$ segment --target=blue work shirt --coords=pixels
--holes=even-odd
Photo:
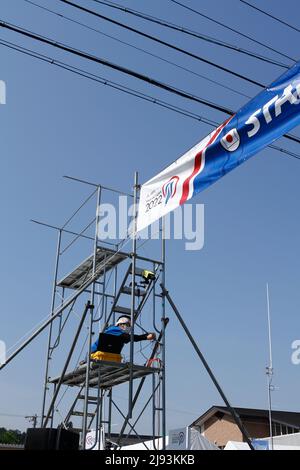
[[[124,344],[130,342],[130,334],[125,332],[120,327],[116,326],[109,326],[104,332],[105,334],[109,334],[117,336],[122,336],[122,340]],[[144,333],[146,334],[138,335],[134,334],[134,342],[137,342],[142,341],[147,339],[148,333]],[[91,353],[94,353],[98,351],[98,345],[99,339],[97,339],[93,344],[91,348]]]
[[[124,334],[124,330],[117,326],[109,326],[103,333],[110,334],[117,336]],[[91,353],[95,353],[97,351],[98,345],[98,338],[93,344],[91,348]]]

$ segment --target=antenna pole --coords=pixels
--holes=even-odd
[[[243,424],[237,412],[230,404],[211,369],[191,334],[188,328],[178,310],[169,293],[161,282],[162,295],[165,296],[169,303],[187,336],[194,348],[197,354],[210,377],[226,405],[229,412],[230,412],[233,419],[240,430],[245,440],[249,446],[251,450],[255,450],[251,441],[250,435]]]
[[[131,321],[130,344],[130,353],[129,386],[128,418],[132,418],[133,402],[133,372],[134,350],[134,334],[135,312],[135,284],[136,262],[136,241],[137,219],[138,190],[138,172],[136,171],[134,175],[134,192],[133,215],[133,221],[132,244],[132,271],[131,278],[132,282],[131,287]]]
[[[273,377],[273,368],[272,349],[271,326],[270,307],[269,290],[269,286],[267,282],[266,286],[267,298],[267,304],[268,326],[268,330],[269,352],[269,366],[266,367],[266,373],[268,377],[268,396],[269,418],[270,437],[271,441],[271,450],[274,450],[273,440],[272,421],[272,406],[271,393],[273,389],[272,381]]]

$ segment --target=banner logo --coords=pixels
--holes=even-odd
[[[165,199],[165,206],[171,198],[173,198],[176,193],[178,181],[179,181],[179,177],[178,176],[174,176],[162,186],[162,190],[163,196]]]
[[[137,231],[141,230],[180,206],[197,194],[206,189],[225,175],[279,138],[300,123],[300,60],[286,72],[243,106],[232,116],[216,129],[168,166],[141,186],[137,227]],[[152,203],[153,194],[161,194],[161,203]],[[151,213],[147,208],[152,202]],[[170,175],[179,175],[170,179]],[[177,186],[177,178],[181,178]]]
[[[236,151],[240,144],[240,137],[238,132],[236,128],[235,128],[226,133],[222,138],[220,142],[224,149],[230,152]]]

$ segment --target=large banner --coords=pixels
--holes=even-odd
[[[138,232],[169,212],[173,210],[212,184],[227,173],[242,163],[300,123],[300,61],[245,105],[235,114],[168,167],[141,186],[137,225]]]

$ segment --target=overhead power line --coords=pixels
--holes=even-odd
[[[300,155],[296,153],[292,152],[288,150],[272,144],[271,144],[267,147],[269,147],[283,153],[293,157],[293,158],[300,159]]]
[[[133,70],[111,62],[101,58],[71,47],[62,43],[60,43],[44,36],[39,35],[33,32],[9,23],[5,22],[0,19],[0,27],[4,28],[35,40],[52,46],[56,48],[96,63],[103,65],[127,75],[133,77],[149,84],[187,99],[197,102],[224,113],[231,114],[231,111],[224,107],[203,99],[179,89],[171,86]]]
[[[185,98],[191,99],[195,101],[201,102],[201,104],[204,104],[222,112],[224,112],[230,115],[234,115],[234,111],[227,109],[216,104],[199,98],[194,96],[196,95],[191,95],[183,91],[157,81],[153,79],[149,79],[149,77],[143,76],[144,77],[143,79],[155,86],[160,86],[160,87],[179,95]],[[97,16],[102,16],[95,12],[89,10],[74,3],[67,0],[58,0],[71,5],[82,10],[96,15]],[[300,139],[292,134],[285,134],[284,137],[295,142],[300,143]],[[51,44],[56,47],[61,46],[65,46],[65,45],[52,41]],[[88,58],[85,53],[81,53],[83,52],[73,49],[68,52],[79,52],[84,55],[85,58]],[[39,35],[37,37],[41,38],[49,43],[49,39],[43,36]],[[142,77],[139,73],[139,77],[136,76],[136,72],[133,72],[136,79]],[[95,58],[95,56],[88,57],[93,60],[97,59],[100,60],[99,58]],[[30,3],[34,4],[32,1],[24,0]],[[114,64],[110,64],[116,67],[122,68]],[[106,60],[104,65],[109,65]],[[31,33],[31,32],[23,29],[21,30]],[[126,69],[123,68],[119,71],[123,71]],[[109,20],[115,23],[115,20]],[[264,87],[264,84],[259,86]],[[127,27],[131,30],[133,28]],[[8,24],[7,22],[3,24]],[[128,73],[128,68],[127,72],[124,73]],[[249,78],[248,80],[252,81]],[[244,96],[248,97],[247,95]]]
[[[37,52],[14,43],[0,39],[0,44],[8,48],[19,52],[31,57],[42,61],[68,71],[72,73],[109,87],[135,97],[167,109],[174,112],[204,123],[208,125],[214,126],[215,122],[191,111],[154,97],[118,83],[107,79],[82,69]]]
[[[157,17],[151,16],[139,11],[125,7],[116,3],[103,0],[93,0],[95,3],[107,6],[108,7],[122,11],[126,13],[145,20],[162,26],[182,33],[207,42],[238,52],[257,59],[277,66],[285,68],[289,68],[289,66],[280,62],[274,60],[264,56],[242,48],[210,36],[199,33],[183,26],[178,25],[167,21]]]
[[[0,27],[13,31],[22,35],[62,50],[91,61],[108,67],[130,76],[179,96],[196,102],[204,105],[221,112],[231,115],[235,114],[234,111],[207,100],[203,99],[179,89],[171,86],[135,71],[122,66],[71,47],[48,38],[34,33],[33,32],[9,23],[0,20]],[[300,139],[290,134],[286,134],[283,136],[300,144]]]
[[[0,18],[0,27],[10,30],[30,38],[70,53],[77,56],[108,67],[152,85],[182,97],[204,105],[229,115],[236,114],[232,110],[203,99],[179,89],[171,86],[140,73],[103,59],[71,47],[48,38],[34,33],[33,32],[9,23],[4,22]],[[285,134],[286,135],[283,136],[300,144],[300,139],[289,134]]]
[[[0,413],[0,416],[11,417],[25,418],[28,416],[16,414],[4,413]]]
[[[300,32],[300,29],[296,27],[277,17],[263,10],[255,5],[252,4],[244,0],[239,0],[243,3],[254,9],[267,16],[284,25],[295,31]]]
[[[253,80],[239,73],[229,69],[228,68],[215,63],[198,55],[167,42],[154,36],[132,27],[106,16],[77,4],[68,0],[58,0],[61,2],[68,5],[102,19],[119,26],[125,29],[147,38],[155,42],[170,48],[202,62],[205,63],[230,74],[265,89],[265,85],[255,80]]]
[[[274,52],[296,63],[296,59],[284,53],[279,51],[272,47],[267,45],[236,29],[225,24],[224,23],[206,15],[197,10],[186,5],[177,0],[168,0],[171,2],[204,18],[216,24],[245,38],[250,40],[259,45],[265,47],[265,48]]]
[[[73,66],[57,60],[51,57],[46,56],[27,48],[4,40],[0,40],[0,44],[4,46],[47,63],[58,67],[93,81],[112,88],[148,102],[155,104],[174,112],[214,127],[219,125],[216,121],[210,120],[190,111],[173,105],[156,98],[155,98],[119,84],[103,78],[79,68]],[[300,160],[300,154],[298,154],[272,144],[269,147],[278,151]]]
[[[241,96],[248,98],[250,98],[250,96],[224,84],[208,77],[202,74],[200,74],[186,67],[180,65],[162,57],[120,39],[103,32],[84,23],[80,22],[58,12],[40,5],[30,0],[23,0],[27,3],[35,7],[39,8],[60,18],[70,22],[103,36],[134,49],[138,51],[148,55],[184,71],[221,87]]]
[[[168,43],[138,30],[129,26],[107,17],[99,13],[74,3],[69,0],[58,0],[63,3],[67,4],[76,8],[80,10],[101,18],[118,25],[124,28],[146,37],[175,49],[199,59],[200,60],[210,64],[222,70],[225,70],[232,74],[252,83],[254,83],[263,88],[266,86],[258,82],[254,82],[253,80],[246,77],[238,74],[218,64],[215,64],[202,58]],[[212,107],[217,110],[224,112],[230,115],[234,115],[234,111],[225,108],[218,105],[214,103],[209,102],[210,104],[205,100],[202,99],[202,103]],[[300,139],[292,134],[285,134],[284,137],[295,142],[300,143]],[[186,98],[192,99],[196,101],[200,99],[193,95],[187,94]],[[173,92],[182,96],[182,91],[171,87]],[[161,82],[157,82],[161,85],[156,85],[166,89],[166,84],[162,84]],[[155,80],[151,79],[151,84],[155,85],[154,81]],[[145,77],[147,82],[150,83],[149,78]],[[168,87],[168,91],[171,91],[169,85]]]

